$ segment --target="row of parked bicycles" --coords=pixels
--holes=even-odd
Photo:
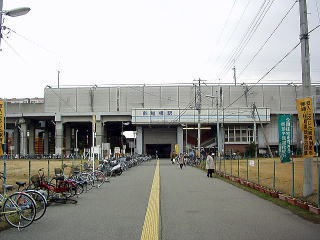
[[[89,163],[82,164],[82,167],[71,167],[70,176],[65,175],[67,165],[62,166],[62,168],[55,168],[55,176],[49,179],[45,176],[43,168],[39,169],[37,174],[31,177],[30,184],[23,182],[16,182],[17,192],[8,194],[14,190],[14,185],[3,185],[3,194],[0,194],[0,206],[2,209],[0,216],[10,225],[19,229],[27,227],[35,221],[37,221],[45,215],[48,204],[53,202],[60,203],[68,203],[66,202],[77,203],[78,198],[82,193],[87,192],[94,188],[99,188],[106,182],[110,182],[110,178],[116,176],[120,175],[125,171],[146,161],[151,161],[152,156],[138,155],[137,156],[114,158],[106,160],[100,161],[99,166],[93,170]],[[3,181],[5,177],[0,171],[0,179]]]

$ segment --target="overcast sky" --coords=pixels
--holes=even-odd
[[[1,77],[1,97],[43,97],[43,90],[46,85],[57,85],[57,70],[61,70],[60,85],[127,84],[191,83],[193,79],[201,78],[213,82],[229,83],[233,81],[231,67],[226,67],[227,73],[222,74],[226,62],[246,31],[264,0],[226,0],[222,1],[208,0],[73,0],[4,0],[4,10],[27,5],[31,10],[27,15],[15,18],[6,17],[3,24],[16,32],[6,33],[1,43],[0,61]],[[299,41],[299,9],[297,4],[268,43],[252,63],[239,77],[238,82],[255,82],[261,77]],[[296,0],[276,0],[249,43],[235,63],[238,75],[250,60]],[[300,46],[262,82],[301,82]],[[312,82],[320,82],[320,53],[319,49],[320,27],[310,35],[311,68]],[[316,2],[320,8],[320,0],[308,0],[309,30],[320,23]]]

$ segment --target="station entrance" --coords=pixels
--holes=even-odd
[[[161,158],[170,158],[171,146],[171,144],[146,144],[146,153],[151,155],[155,155],[156,153],[157,150],[158,152],[158,157]]]

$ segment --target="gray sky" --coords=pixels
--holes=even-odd
[[[248,0],[236,0],[231,14],[230,12],[235,0],[214,1],[210,0],[95,0],[88,1],[78,0],[41,0],[4,0],[4,10],[27,5],[32,9],[27,15],[15,18],[6,18],[4,24],[19,34],[12,32],[1,42],[0,62],[1,68],[1,97],[43,97],[43,88],[47,85],[57,85],[57,69],[61,71],[60,80],[62,85],[122,84],[153,83],[186,83],[199,78],[214,82],[233,82],[231,67],[227,68],[228,73],[220,75],[225,63],[243,36],[264,0],[250,0],[247,8]],[[238,82],[255,82],[299,41],[299,10],[297,4],[268,43],[248,68],[241,75]],[[264,20],[239,58],[235,62],[238,74],[240,73],[294,2],[294,0],[275,0]],[[300,57],[300,46],[274,71],[262,82],[301,82]],[[320,82],[320,53],[319,49],[320,27],[310,37],[312,82]],[[308,0],[309,30],[320,23],[316,5],[320,6],[320,0]]]

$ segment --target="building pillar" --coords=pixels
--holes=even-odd
[[[224,127],[221,127],[221,125],[219,131],[220,135],[219,133],[220,137],[220,141],[219,143],[220,145],[221,152],[222,156],[224,154],[225,138],[225,131]]]
[[[56,121],[55,130],[55,154],[59,154],[60,155],[62,154],[63,144],[63,123],[60,121]]]
[[[30,122],[29,127],[29,137],[27,137],[28,139],[28,146],[29,150],[28,152],[30,155],[34,155],[35,153],[35,126],[33,122]]]
[[[23,118],[19,120],[20,128],[20,154],[22,155],[26,155],[27,153],[27,124],[26,122]]]
[[[47,154],[45,155],[49,154],[49,132],[47,128],[45,128],[44,137],[44,154]]]
[[[143,152],[143,128],[141,126],[137,126],[136,129],[136,142],[137,154],[142,154]]]
[[[103,137],[103,131],[104,133],[102,123],[101,121],[96,121],[96,146],[98,146],[102,147]]]
[[[183,153],[183,130],[182,126],[178,126],[177,129],[177,142],[179,149],[179,154],[182,153]]]
[[[65,123],[66,136],[65,139],[65,153],[69,155],[71,152],[71,128],[70,123]]]
[[[16,155],[20,153],[19,148],[19,129],[16,125],[14,128],[14,152],[13,150],[14,155]]]

